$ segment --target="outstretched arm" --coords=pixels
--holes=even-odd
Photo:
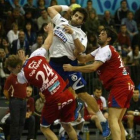
[[[47,34],[48,32],[48,35],[44,42],[45,43],[41,46],[47,50],[49,49],[52,43],[53,39],[53,25],[54,24],[50,23],[48,25],[44,27],[44,30]]]
[[[64,64],[63,67],[64,71],[75,71],[87,73],[89,72],[93,72],[97,70],[103,63],[104,62],[98,61],[94,61],[94,63],[88,65],[82,66],[73,66],[69,64]]]

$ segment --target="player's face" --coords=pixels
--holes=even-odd
[[[101,94],[102,94],[102,90],[100,90],[96,89],[94,93],[95,98],[100,98]]]
[[[98,38],[98,44],[101,46],[103,46],[107,45],[108,41],[110,41],[110,39],[111,38],[107,37],[107,35],[106,31],[101,31],[101,32]]]
[[[13,68],[9,66],[7,67],[10,72],[16,74],[18,74],[21,70],[21,66],[18,65],[16,68]]]
[[[77,11],[73,16],[72,14],[71,21],[71,25],[75,26],[79,26],[83,24],[84,15],[81,13]]]

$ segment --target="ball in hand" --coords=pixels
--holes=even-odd
[[[70,7],[72,11],[76,9],[76,8],[80,8],[82,6],[78,4],[72,4]]]

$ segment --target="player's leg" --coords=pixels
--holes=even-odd
[[[42,132],[47,139],[48,140],[58,140],[58,139],[54,132],[48,127],[47,128],[42,126],[40,128]]]
[[[111,107],[110,109],[109,107],[109,119],[108,117],[110,127],[113,140],[125,140],[125,133],[123,125],[121,121],[122,121],[122,117],[124,116],[126,109],[116,108]]]
[[[71,73],[69,76],[69,84],[73,86],[72,87],[75,91],[78,97],[79,98],[86,103],[87,103],[88,106],[95,112],[99,119],[99,120],[101,123],[102,128],[103,132],[103,137],[108,137],[110,134],[110,130],[108,124],[108,122],[102,113],[99,109],[97,102],[95,99],[96,98],[91,97],[86,91],[85,84],[86,86],[86,83],[82,76],[82,74],[78,72],[73,72],[75,73]]]
[[[62,123],[64,122],[61,123],[63,127],[67,133],[70,139],[73,140],[77,140],[77,135],[74,129],[70,123]]]

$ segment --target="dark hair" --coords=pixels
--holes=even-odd
[[[119,3],[122,4],[124,2],[128,3],[127,2],[127,0],[123,0]]]
[[[88,0],[87,3],[90,2],[92,2],[92,0]]]
[[[88,17],[88,14],[86,10],[83,8],[79,7],[79,8],[74,9],[72,13],[73,16],[76,12],[79,12],[83,14],[84,16],[83,22],[84,21],[85,23]]]
[[[13,68],[16,68],[18,64],[19,65],[22,66],[22,62],[23,63],[21,59],[16,55],[11,55],[6,59],[5,63],[5,67],[8,67],[9,66]]]
[[[94,92],[97,90],[102,90],[102,87],[100,86],[95,86],[94,88]]]
[[[109,45],[113,45],[116,40],[117,40],[118,34],[116,33],[117,32],[112,29],[108,27],[106,27],[101,31],[106,31],[107,35],[107,37],[110,37],[111,39],[109,43]]]
[[[37,6],[39,6],[39,4],[40,0],[37,1]],[[46,4],[45,0],[44,1],[44,6]]]

